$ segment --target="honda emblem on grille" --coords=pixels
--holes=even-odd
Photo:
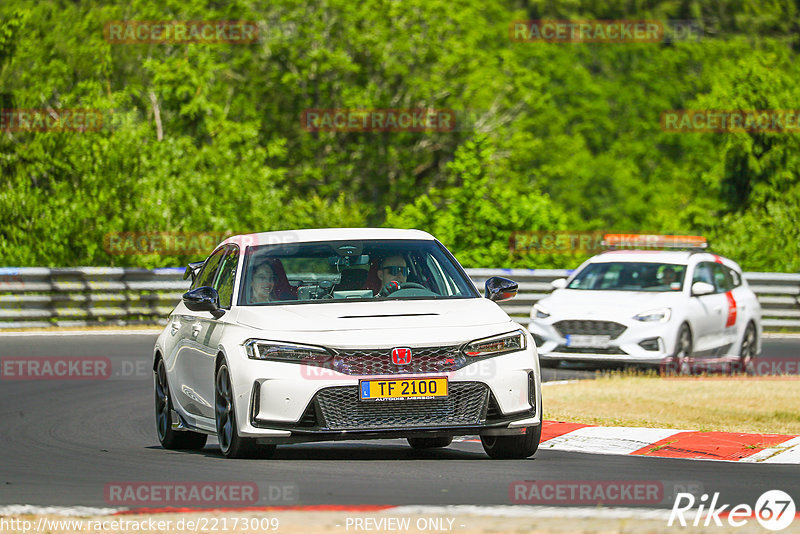
[[[391,354],[392,358],[392,362],[396,365],[406,365],[411,363],[412,355],[412,350],[409,348],[393,348]]]

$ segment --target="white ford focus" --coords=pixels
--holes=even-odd
[[[442,244],[423,231],[385,229],[324,229],[261,233],[232,237],[220,244],[204,262],[189,265],[193,286],[173,311],[154,348],[155,411],[158,436],[164,448],[203,448],[208,435],[216,435],[225,457],[269,456],[278,444],[324,440],[404,438],[415,448],[445,447],[458,435],[480,435],[485,452],[492,458],[524,458],[535,454],[541,435],[540,371],[534,342],[527,331],[508,317],[495,302],[515,296],[518,284],[496,276],[486,282],[486,298],[482,298],[462,268]]]
[[[552,283],[556,290],[533,306],[529,328],[537,344],[542,365],[552,365],[562,361],[624,362],[659,365],[668,371],[685,373],[695,369],[709,369],[725,365],[745,371],[753,369],[753,360],[761,350],[761,310],[756,296],[744,280],[740,267],[733,261],[704,251],[707,245],[705,238],[694,236],[640,236],[606,235],[608,245],[671,248],[694,248],[688,251],[634,250],[612,250],[592,257],[575,270],[569,278],[556,280]]]

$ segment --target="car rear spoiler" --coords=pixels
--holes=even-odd
[[[199,261],[197,262],[193,262],[188,264],[184,273],[183,278],[185,281],[190,275],[193,284],[197,275],[204,264],[204,261]]]

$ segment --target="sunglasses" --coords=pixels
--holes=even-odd
[[[389,270],[390,274],[395,276],[400,275],[408,276],[411,270],[407,267],[397,266],[387,266],[382,268],[384,270]]]

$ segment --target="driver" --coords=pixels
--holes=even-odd
[[[406,282],[409,272],[405,258],[401,255],[392,255],[383,259],[377,272],[377,276],[381,283],[381,287],[386,287],[386,285],[392,282],[397,282],[399,287]]]

